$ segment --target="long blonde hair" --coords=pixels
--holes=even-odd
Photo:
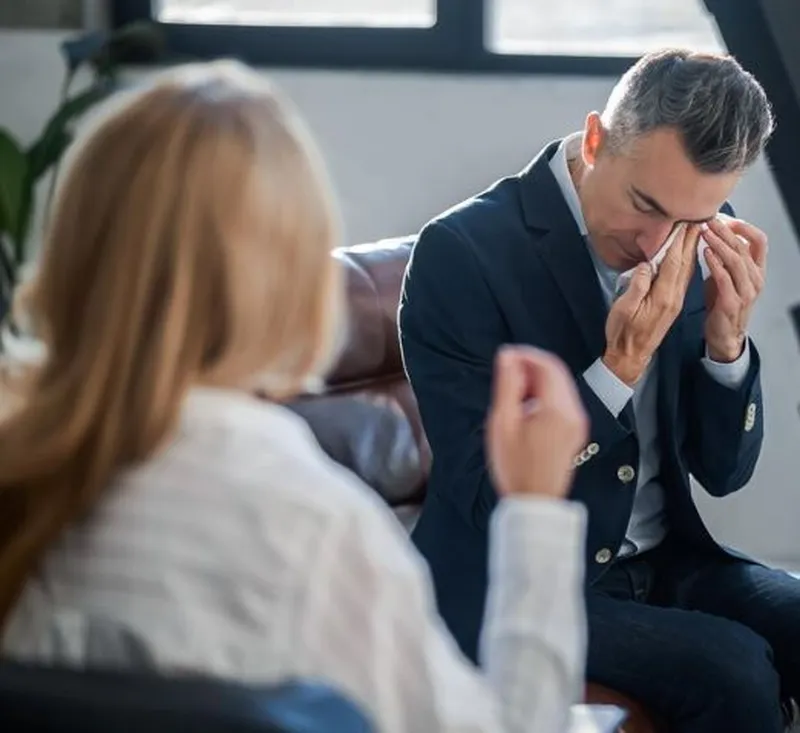
[[[60,531],[92,509],[118,470],[151,457],[175,429],[187,391],[196,383],[245,388],[256,386],[276,400],[295,394],[329,363],[336,343],[341,292],[340,275],[330,254],[338,234],[325,176],[311,142],[296,114],[258,75],[231,61],[182,67],[161,74],[145,88],[114,100],[71,151],[69,166],[60,186],[41,259],[26,299],[45,353],[42,363],[25,371],[18,405],[0,424],[0,624],[7,617],[25,582]]]

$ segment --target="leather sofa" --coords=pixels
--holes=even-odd
[[[307,420],[324,450],[335,460],[349,468],[379,493],[392,508],[405,527],[410,530],[419,514],[431,461],[431,452],[424,433],[414,397],[402,367],[396,321],[402,279],[413,241],[410,236],[340,249],[333,254],[346,269],[348,286],[349,332],[346,345],[323,393],[298,399],[292,407]],[[631,716],[624,729],[625,733],[655,733],[660,729],[640,704],[606,688],[590,683],[587,687],[587,702],[616,704],[627,709]]]

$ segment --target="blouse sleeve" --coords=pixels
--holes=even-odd
[[[478,670],[463,656],[436,612],[431,582],[425,564],[390,513],[377,505],[337,523],[321,538],[298,608],[292,653],[297,671],[305,675],[321,676],[362,706],[383,733],[490,733],[559,733],[567,728],[570,704],[577,701],[582,689],[586,631],[582,583],[585,510],[579,505],[544,498],[503,499],[493,515],[490,530],[490,582],[481,648],[484,670]]]

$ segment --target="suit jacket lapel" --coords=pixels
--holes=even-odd
[[[544,230],[544,234],[531,246],[531,251],[540,257],[552,274],[568,305],[587,350],[588,364],[603,353],[605,346],[605,326],[607,307],[598,280],[594,264],[588,251],[588,244],[582,236],[549,166],[550,159],[557,149],[559,140],[547,146],[520,176],[521,201],[526,222],[533,229]]]

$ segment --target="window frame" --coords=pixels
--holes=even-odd
[[[738,0],[735,4],[725,0],[705,0],[708,10],[714,14],[729,51],[741,64],[758,78],[772,104],[777,122],[776,128],[767,146],[767,156],[771,173],[776,183],[795,234],[800,241],[800,179],[797,175],[795,162],[800,158],[800,139],[796,132],[800,125],[800,90],[796,89],[788,69],[789,61],[777,40],[763,6],[768,2],[776,2],[780,0]],[[800,309],[797,315],[800,330]]]
[[[433,28],[259,27],[165,24],[167,47],[177,58],[237,57],[252,64],[276,67],[447,72],[473,74],[484,72],[619,76],[637,59],[626,57],[516,55],[494,54],[484,46],[486,0],[437,0],[437,23]],[[729,51],[758,76],[777,109],[779,124],[767,148],[771,166],[796,232],[800,237],[800,181],[792,165],[800,148],[800,141],[795,132],[800,123],[800,95],[786,91],[794,89],[762,8],[762,0],[703,0],[706,9],[715,19]],[[110,0],[112,26],[152,19],[152,0]]]
[[[589,56],[494,53],[484,43],[488,18],[488,0],[436,0],[437,14],[435,26],[425,28],[314,26],[241,26],[202,24],[163,24],[169,53],[185,58],[235,57],[254,65],[277,67],[406,71],[426,71],[452,73],[511,73],[607,76],[619,76],[636,61],[636,56]],[[152,0],[111,0],[112,24],[116,27],[131,22],[152,19]]]

